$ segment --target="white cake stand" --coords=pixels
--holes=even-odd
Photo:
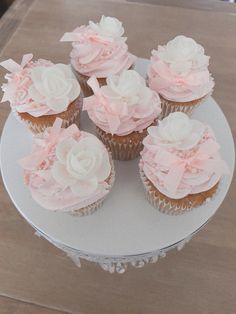
[[[115,162],[116,178],[114,187],[102,207],[92,215],[84,217],[76,217],[65,213],[53,212],[44,209],[35,203],[23,182],[22,171],[16,162],[31,151],[32,134],[10,114],[7,120],[2,134],[1,145],[1,167],[4,184],[15,206],[22,215],[31,225],[35,229],[37,234],[45,238],[56,246],[64,251],[80,266],[80,258],[98,263],[103,269],[112,272],[124,273],[128,264],[141,268],[145,263],[156,262],[159,257],[164,257],[169,250],[173,248],[181,249],[186,242],[210,220],[225,198],[233,176],[235,155],[232,135],[228,124],[224,115],[219,107],[213,99],[209,98],[200,108],[194,111],[193,116],[202,121],[209,123],[214,130],[222,149],[222,157],[226,160],[231,173],[222,179],[217,193],[211,201],[185,214],[178,216],[170,216],[161,213],[150,205],[145,198],[144,190],[139,176],[138,165],[138,159],[133,161]],[[85,112],[82,116],[81,129],[94,133],[94,129]],[[136,68],[141,74],[145,76],[147,61],[139,58]]]

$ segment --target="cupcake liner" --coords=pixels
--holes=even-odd
[[[142,142],[144,138],[147,134],[147,128],[145,129],[141,132],[133,132],[130,134],[123,136],[112,135],[102,130],[98,127],[96,127],[96,133],[98,137],[104,144],[108,149],[112,153],[113,159],[125,161],[126,160],[130,160],[134,159],[138,157],[143,148],[143,146]]]
[[[68,109],[65,111],[61,113],[52,115],[47,115],[39,117],[34,117],[27,113],[20,113],[14,110],[13,111],[13,112],[18,120],[23,123],[34,133],[40,133],[44,131],[47,127],[51,127],[57,117],[62,119],[62,127],[65,128],[69,126],[74,123],[78,125],[79,125],[80,104],[81,102],[80,98],[79,98],[69,105]]]
[[[87,82],[89,78],[88,76],[83,75],[79,73],[74,70],[72,71],[74,72],[76,77],[79,82],[84,97],[88,97],[93,95],[93,92],[89,85],[88,86]],[[104,85],[106,85],[106,78],[97,78],[97,79],[99,83],[100,87]]]
[[[140,170],[140,176],[144,186],[146,193],[147,200],[151,203],[150,204],[161,212],[165,214],[172,215],[179,215],[187,212],[193,209],[193,208],[197,207],[210,200],[216,192],[218,187],[219,182],[209,190],[207,191],[196,194],[191,194],[181,199],[173,199],[169,198],[157,190],[148,178],[144,174],[143,170]]]
[[[74,216],[81,217],[93,214],[96,210],[100,208],[103,204],[105,197],[87,206],[80,209],[74,209],[70,212],[67,212],[70,214]]]
[[[110,158],[111,167],[111,171],[110,175],[107,180],[106,179],[108,193],[102,198],[93,203],[86,206],[78,209],[78,205],[73,205],[75,206],[65,209],[64,211],[74,216],[80,217],[89,215],[93,214],[96,210],[102,206],[104,201],[112,187],[114,183],[115,179],[115,173],[114,162],[113,162],[111,154],[109,152]]]
[[[189,115],[190,116],[191,115],[193,110],[196,108],[207,99],[210,95],[207,95],[199,99],[183,103],[179,102],[175,102],[165,99],[162,96],[161,99],[161,104],[162,110],[161,114],[160,119],[162,119],[166,117],[171,113],[180,111],[185,113]]]

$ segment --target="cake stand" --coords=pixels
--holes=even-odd
[[[77,217],[69,214],[49,211],[44,209],[34,202],[29,191],[23,182],[22,170],[16,162],[30,152],[32,143],[32,136],[25,126],[16,120],[11,113],[6,121],[1,140],[1,168],[4,184],[16,208],[35,230],[37,235],[41,236],[65,252],[80,267],[80,259],[84,259],[98,263],[105,271],[123,273],[129,264],[135,267],[141,267],[148,263],[155,263],[160,258],[165,256],[167,251],[174,248],[181,249],[213,216],[225,198],[233,176],[235,155],[232,135],[225,116],[215,101],[210,97],[202,106],[194,111],[193,117],[211,125],[221,146],[221,153],[229,167],[230,173],[221,180],[217,193],[212,200],[187,213],[177,216],[171,216],[163,214],[154,208],[147,202],[138,169],[138,159],[131,161],[115,161],[116,177],[114,186],[103,206],[92,215],[83,217]],[[94,128],[84,111],[81,120],[81,129],[94,133]],[[145,77],[147,61],[139,58],[135,69]]]

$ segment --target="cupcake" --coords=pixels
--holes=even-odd
[[[158,50],[153,50],[150,64],[148,68],[147,77],[149,87],[159,93],[162,103],[162,117],[166,117],[170,112],[181,111],[190,114],[194,108],[204,101],[213,91],[214,83],[213,79],[208,70],[209,61],[209,57],[204,54],[204,48],[192,39],[184,36],[178,36],[168,42],[166,46],[158,46]]]
[[[112,187],[114,179],[114,168],[112,160],[108,152],[102,142],[98,140],[96,136],[86,132],[80,131],[77,126],[73,124],[67,128],[61,128],[63,121],[57,118],[53,126],[48,128],[42,133],[35,135],[33,148],[31,154],[18,162],[24,170],[24,180],[29,189],[34,200],[45,209],[60,212],[66,212],[81,216],[91,214],[100,206]]]
[[[143,140],[144,149],[141,153],[140,168],[141,177],[146,191],[149,202],[163,213],[176,215],[181,214],[210,200],[216,192],[221,178],[228,170],[226,163],[221,158],[219,151],[220,147],[215,138],[213,131],[211,127],[199,121],[191,119],[184,113],[180,112],[174,112],[159,122],[158,126],[148,128],[148,136]]]
[[[139,154],[143,147],[142,142],[143,138],[147,135],[147,127],[155,123],[157,118],[161,111],[159,95],[147,87],[143,78],[135,70],[127,70],[118,75],[113,75],[108,77],[104,86],[100,87],[97,79],[93,76],[88,80],[88,84],[93,91],[94,95],[84,99],[83,104],[83,110],[87,110],[89,116],[96,126],[97,135],[112,153],[114,159],[123,160],[128,160],[136,158]]]
[[[42,59],[32,62],[33,54],[27,54],[23,56],[21,64],[18,64],[11,59],[1,62],[0,65],[10,72],[5,77],[8,82],[2,85],[3,94],[2,102],[9,101],[12,111],[19,120],[26,124],[29,129],[35,133],[44,131],[47,127],[52,126],[57,117],[62,119],[63,128],[75,123],[79,115],[79,103],[80,87],[69,65],[59,64],[54,64],[50,61]]]
[[[113,17],[108,17],[102,16],[99,23],[89,22],[89,25],[77,27],[72,33],[65,33],[61,39],[64,42],[72,42],[73,48],[70,55],[71,59],[71,63],[74,70],[80,83],[83,93],[85,97],[92,95],[92,91],[87,84],[88,77],[95,76],[98,80],[100,86],[107,84],[106,83],[106,77],[117,74],[132,67],[136,59],[136,57],[128,52],[128,45],[125,43],[127,38],[123,37],[124,29],[121,22],[117,19]]]

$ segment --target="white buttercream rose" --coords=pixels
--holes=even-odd
[[[170,69],[171,69],[178,74],[183,74],[190,71],[193,68],[206,67],[209,63],[209,57],[204,54],[204,48],[198,44],[191,38],[186,37],[181,35],[176,37],[172,40],[168,42],[165,47],[159,46],[157,53],[162,60],[170,64]]]
[[[58,183],[66,187],[70,187],[71,191],[76,195],[80,197],[85,197],[94,193],[98,186],[99,182],[104,182],[109,176],[111,171],[111,167],[108,153],[101,142],[94,136],[81,138],[78,142],[73,139],[66,139],[59,143],[56,148],[56,156],[58,160],[54,164],[52,170],[52,176]]]
[[[70,103],[78,97],[80,93],[80,87],[75,77],[71,70],[69,65],[60,64],[57,64],[47,67],[40,66],[33,68],[31,74],[32,84],[29,89],[29,95],[32,100],[38,103],[46,104],[52,110],[57,113],[65,111]]]
[[[190,149],[198,143],[202,137],[203,133],[205,129],[204,125],[200,121],[190,119],[185,113],[179,112],[169,114],[166,118],[160,121],[158,127],[149,127],[148,132],[153,138],[157,140],[157,144],[159,144],[173,148],[183,150]]]
[[[123,71],[120,75],[114,75],[107,78],[107,86],[102,87],[102,90],[110,96],[112,96],[112,92],[113,93],[115,98],[115,96],[120,97],[122,97],[125,102],[129,105],[133,105],[139,103],[139,100],[141,96],[145,93],[147,97],[146,93],[150,94],[149,97],[150,99],[151,95],[151,91],[146,87],[145,82],[145,81],[136,71],[132,70],[125,70],[127,71]]]
[[[117,19],[113,17],[108,17],[102,16],[100,21],[98,22],[100,23],[95,23],[91,21],[89,23],[90,26],[94,31],[103,36],[108,37],[115,39],[117,39],[121,38],[124,33],[124,29],[121,22]]]

